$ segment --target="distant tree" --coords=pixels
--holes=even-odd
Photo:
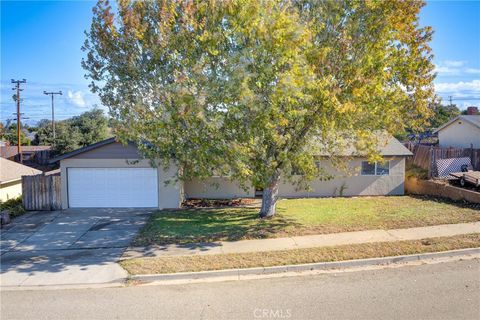
[[[430,119],[430,126],[433,128],[437,128],[444,124],[450,120],[461,114],[461,112],[459,108],[455,105],[454,104],[450,105],[441,105],[440,103],[436,103],[433,108],[433,113]]]
[[[73,117],[69,119],[55,122],[56,135],[56,139],[54,144],[52,125],[50,120],[44,119],[37,124],[38,128],[35,137],[34,144],[39,145],[49,145],[54,146],[54,151],[59,154],[72,151],[78,148],[106,139],[109,135],[108,124],[108,120],[101,110],[96,108],[92,110],[85,112],[78,116]]]
[[[0,130],[0,140],[9,142],[11,146],[12,145],[17,145],[18,138],[17,135],[17,127],[16,123],[12,123],[11,121],[7,121],[6,125],[5,126],[4,125],[2,130]],[[31,144],[31,140],[27,137],[25,133],[26,129],[22,128],[21,132],[20,133],[21,144],[24,145],[29,145]]]
[[[103,104],[109,107],[117,136],[123,141],[134,140],[146,158],[160,159],[165,167],[172,161],[180,167],[178,179],[204,178],[214,175],[227,175],[246,186],[253,185],[264,189],[260,217],[274,216],[280,181],[285,180],[296,182],[300,186],[325,172],[315,167],[318,154],[329,153],[332,160],[342,161],[340,156],[352,143],[371,160],[378,159],[379,131],[398,132],[406,127],[418,128],[424,125],[430,111],[428,106],[433,96],[433,66],[429,44],[432,28],[419,26],[419,15],[423,1],[344,1],[284,0],[138,1],[120,0],[114,8],[106,1],[98,1],[85,46],[87,57],[83,65],[92,81],[92,91],[99,94]]]
[[[109,136],[108,132],[108,120],[103,111],[95,107],[93,110],[85,112],[78,116],[73,117],[68,120],[68,125],[78,131],[81,136],[80,146],[85,146],[105,139]]]

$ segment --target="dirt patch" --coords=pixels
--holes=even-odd
[[[244,198],[239,198],[235,199],[189,199],[183,202],[182,206],[185,208],[208,208],[229,207],[240,207],[256,205],[259,203],[258,199]]]

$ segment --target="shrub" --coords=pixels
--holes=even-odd
[[[424,180],[428,179],[428,170],[420,167],[413,164],[409,164],[406,168],[406,176],[407,178],[414,177],[418,179],[422,179]]]
[[[10,213],[10,217],[13,218],[21,215],[25,213],[26,212],[24,208],[23,207],[22,200],[21,196],[16,198],[7,200],[8,201],[2,202],[0,200],[0,211],[6,210]]]

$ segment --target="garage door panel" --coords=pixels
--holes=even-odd
[[[68,191],[69,207],[73,208],[78,207],[158,207],[158,187],[157,170],[153,168],[68,168],[67,172],[68,176]]]

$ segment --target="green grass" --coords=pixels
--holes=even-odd
[[[478,247],[480,242],[480,233],[447,237],[427,238],[428,239],[388,242],[382,242],[335,246],[262,252],[240,253],[209,255],[195,255],[172,257],[137,258],[121,261],[120,264],[131,274],[149,274],[203,271],[242,268],[262,267],[335,261],[393,256],[442,251]]]
[[[277,205],[277,215],[271,219],[262,220],[258,219],[258,208],[229,208],[207,209],[193,209],[173,211],[161,211],[153,215],[148,223],[134,241],[134,245],[205,242],[227,240],[253,239],[329,233],[375,229],[384,229],[405,228],[444,224],[480,221],[480,205],[448,202],[444,200],[422,197],[399,196],[395,197],[324,198],[316,199],[291,199],[280,200]]]

